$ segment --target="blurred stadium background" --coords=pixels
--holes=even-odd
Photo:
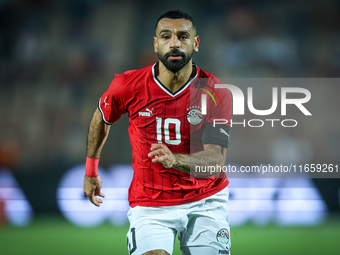
[[[119,1],[96,0],[0,0],[0,254],[88,254],[96,252],[103,254],[127,254],[125,234],[128,228],[126,219],[127,203],[127,188],[132,175],[130,146],[127,132],[128,120],[126,115],[114,125],[101,157],[101,171],[106,199],[100,210],[91,205],[82,195],[83,166],[88,125],[100,96],[108,87],[115,74],[152,64],[158,60],[152,46],[155,21],[163,13],[172,9],[181,9],[195,18],[201,41],[200,53],[194,55],[194,61],[203,69],[223,78],[323,78],[323,84],[311,87],[312,99],[308,104],[313,116],[293,129],[267,126],[260,129],[238,127],[232,128],[232,140],[227,159],[230,164],[239,165],[323,163],[340,164],[340,133],[339,102],[340,87],[335,79],[340,76],[340,2],[335,0],[253,1],[226,0],[196,1],[143,1],[131,0]],[[230,178],[230,205],[232,254],[340,254],[340,178],[312,178],[308,174],[298,178]],[[263,97],[256,103],[264,108],[271,104],[271,93],[260,87]],[[326,84],[332,78],[333,85]],[[177,244],[175,254],[179,254]]]

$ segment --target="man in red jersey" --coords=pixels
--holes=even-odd
[[[121,114],[128,112],[130,121],[129,134],[132,147],[134,176],[129,189],[129,201],[131,208],[128,213],[130,228],[127,235],[129,253],[134,255],[171,254],[177,232],[183,254],[229,254],[230,244],[230,231],[227,207],[228,195],[228,180],[223,172],[207,176],[197,172],[197,167],[216,166],[224,166],[229,140],[229,126],[231,115],[231,100],[230,91],[223,89],[215,90],[213,85],[220,82],[213,76],[192,63],[192,54],[199,50],[199,40],[193,20],[190,16],[179,11],[171,11],[161,15],[156,24],[154,43],[154,49],[160,60],[155,64],[142,69],[129,71],[116,76],[107,91],[100,98],[98,108],[95,112],[90,124],[87,147],[86,172],[84,182],[84,192],[93,204],[99,206],[103,201],[96,196],[105,197],[101,190],[101,180],[97,173],[100,154],[112,124],[120,118]],[[221,103],[217,106],[215,99],[207,101],[206,114],[202,115],[201,95],[208,91],[216,93],[212,97],[217,96]],[[228,120],[219,125],[215,125],[214,119]]]

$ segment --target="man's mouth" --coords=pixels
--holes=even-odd
[[[182,58],[182,56],[178,54],[172,54],[168,57],[173,60],[177,60]]]

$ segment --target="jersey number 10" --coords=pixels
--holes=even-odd
[[[165,119],[164,120],[164,124],[163,128],[164,132],[164,142],[168,144],[175,145],[179,145],[181,142],[181,138],[180,129],[181,123],[179,119],[171,118],[167,118]],[[156,127],[157,139],[158,143],[162,143],[162,125],[163,119],[159,117],[156,117],[156,121],[157,123]],[[170,132],[169,128],[170,124],[176,125],[175,126],[175,139],[170,139]]]

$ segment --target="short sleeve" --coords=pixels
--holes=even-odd
[[[215,100],[209,100],[209,113],[208,118],[203,128],[202,136],[202,140],[203,144],[217,144],[223,147],[228,148],[229,143],[230,139],[230,129],[231,117],[232,105],[231,94],[229,90],[225,88],[216,88],[214,92],[215,92],[215,97],[214,95]]]
[[[121,117],[121,115],[127,112],[126,107],[126,98],[128,94],[127,87],[120,75],[116,75],[114,80],[112,82],[107,91],[103,94],[99,100],[99,104],[98,108],[102,114],[103,121],[107,124],[111,125]]]

